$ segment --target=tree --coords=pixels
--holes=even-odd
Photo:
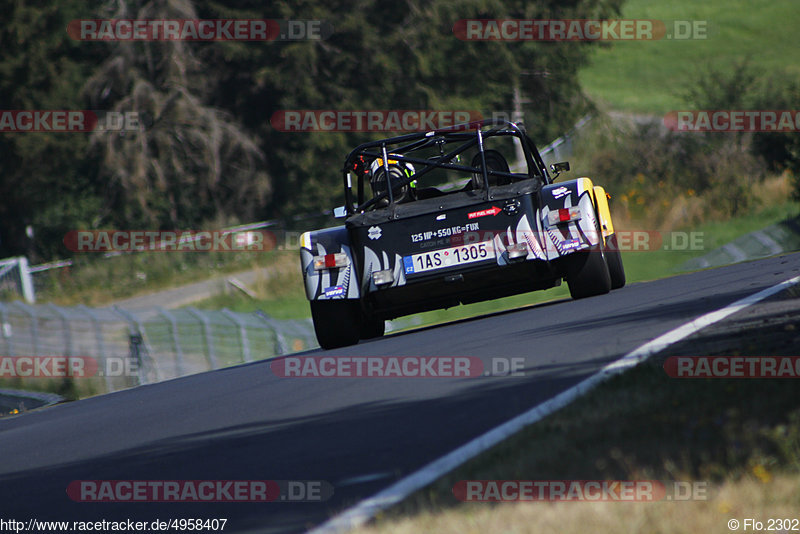
[[[288,3],[235,0],[223,5],[215,0],[107,0],[99,13],[88,12],[77,0],[67,0],[56,7],[30,8],[18,0],[9,11],[0,38],[5,53],[0,62],[0,96],[9,107],[24,109],[88,109],[139,113],[144,128],[130,132],[98,131],[91,134],[0,134],[0,194],[4,194],[0,248],[5,253],[28,252],[23,229],[33,223],[42,256],[63,256],[62,239],[67,230],[103,227],[189,227],[227,219],[288,218],[329,207],[339,200],[343,155],[353,146],[380,135],[348,132],[282,133],[269,126],[274,112],[294,109],[387,110],[472,110],[485,113],[514,110],[514,88],[519,87],[525,100],[525,124],[537,142],[546,143],[564,132],[591,107],[577,83],[577,72],[596,43],[492,42],[458,40],[452,30],[457,20],[475,18],[606,18],[618,14],[621,0],[406,0],[398,3],[375,0],[300,0]],[[208,19],[227,18],[325,20],[335,29],[329,39],[285,42],[92,42],[71,40],[64,30],[70,20],[98,17],[124,19]]]
[[[102,176],[108,179],[112,205],[121,215],[112,219],[131,225],[166,226],[175,228],[196,225],[223,215],[252,219],[269,198],[270,182],[263,168],[263,154],[249,134],[242,129],[231,114],[206,104],[209,73],[195,54],[194,43],[179,41],[113,42],[110,56],[88,81],[84,90],[95,108],[123,112],[134,111],[144,118],[143,128],[133,132],[97,132],[93,137],[93,147],[99,151],[102,163]],[[198,19],[191,1],[186,0],[165,2],[153,1],[110,2],[105,14],[110,19]]]
[[[33,261],[63,254],[62,240],[67,231],[91,225],[101,205],[101,185],[97,179],[94,161],[84,156],[89,144],[85,133],[20,133],[0,133],[0,257],[25,254]],[[0,46],[4,50],[0,62],[0,101],[4,110],[84,110],[85,103],[80,96],[80,89],[92,64],[99,60],[95,51],[69,38],[64,30],[71,19],[77,18],[84,8],[83,3],[76,0],[67,0],[51,6],[33,7],[21,1],[13,2],[4,9],[4,23],[0,29]],[[34,231],[34,240],[28,239],[26,229],[29,225]]]
[[[208,62],[216,65],[219,76],[215,102],[243,120],[247,128],[258,133],[274,183],[274,197],[267,214],[279,216],[325,208],[340,200],[340,169],[347,150],[375,136],[362,133],[282,133],[270,127],[269,120],[275,111],[303,109],[396,109],[475,110],[484,113],[513,110],[513,86],[520,85],[528,102],[524,111],[527,128],[539,143],[547,143],[571,127],[590,107],[577,82],[577,69],[584,64],[594,43],[493,42],[461,41],[454,36],[453,24],[463,18],[603,18],[618,14],[621,0],[588,0],[527,2],[507,0],[410,0],[390,3],[373,0],[319,2],[314,0],[254,6],[252,2],[239,0],[222,9],[214,2],[198,0],[198,12],[211,18],[233,16],[248,18],[317,19],[329,21],[335,30],[328,40],[262,43],[227,43],[203,50]]]

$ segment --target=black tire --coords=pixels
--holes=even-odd
[[[361,331],[360,335],[361,339],[372,339],[382,337],[385,332],[385,321],[383,320],[376,319],[366,314],[362,314],[361,322]]]
[[[606,240],[606,248],[605,253],[611,280],[611,288],[612,290],[624,287],[626,282],[626,278],[620,250],[618,246],[617,239],[615,234],[611,234]]]
[[[340,300],[311,301],[310,305],[315,332],[318,342],[322,348],[327,350],[357,344],[360,338],[362,325],[361,321],[362,315],[359,300]]]
[[[611,289],[611,279],[602,241],[597,245],[588,250],[570,255],[567,259],[567,281],[572,298],[577,299],[609,293]],[[601,235],[598,225],[596,235]]]

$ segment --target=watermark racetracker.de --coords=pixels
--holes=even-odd
[[[665,127],[677,132],[800,132],[800,110],[680,110],[667,113],[663,120]]]
[[[0,356],[0,379],[5,378],[88,378],[100,376],[115,377],[137,377],[140,370],[137,359],[126,357],[108,357],[101,359],[90,356],[41,356]]]
[[[641,19],[463,19],[456,22],[453,27],[453,33],[457,39],[468,41],[635,41],[708,39],[709,22],[705,20],[663,20]]]
[[[172,502],[176,503],[231,502],[323,502],[328,500],[334,495],[334,487],[330,482],[322,480],[220,480],[73,480],[67,485],[66,492],[71,500],[78,502]]]
[[[132,132],[142,130],[148,122],[147,115],[134,111],[71,110],[0,110],[0,132],[5,133],[84,133],[100,131],[115,132]]]
[[[663,367],[668,376],[674,378],[800,378],[800,357],[794,356],[670,356],[665,360]]]
[[[452,489],[454,496],[459,500],[465,502],[643,502],[704,500],[708,500],[708,483],[704,481],[617,480],[462,480],[455,483]]]
[[[82,41],[197,41],[202,42],[225,41],[285,41],[324,40],[330,37],[334,31],[332,24],[325,20],[273,19],[79,19],[70,21],[67,27],[67,33],[72,39]]]
[[[73,252],[96,253],[107,253],[140,251],[157,252],[265,252],[275,249],[277,245],[276,236],[273,232],[261,230],[234,231],[230,230],[72,230],[64,236],[63,242],[67,249]]]
[[[482,119],[483,115],[479,111],[469,110],[340,110],[329,109],[323,110],[299,109],[297,110],[281,110],[274,112],[270,119],[271,126],[276,130],[282,132],[403,132],[430,131],[456,127],[468,128],[468,124]]]
[[[288,356],[270,362],[270,369],[273,374],[281,378],[410,378],[414,379],[445,378],[509,377],[525,376],[525,357],[493,357],[486,363],[480,358],[472,356],[310,356]]]

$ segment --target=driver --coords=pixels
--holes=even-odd
[[[410,163],[390,158],[399,156],[395,154],[389,154],[388,164],[389,172],[389,176],[393,186],[392,192],[394,201],[398,203],[415,199],[416,180],[400,187],[393,185],[411,177],[415,174],[415,167]],[[373,195],[377,196],[386,190],[386,179],[383,158],[378,157],[374,160],[371,165],[368,173],[371,187],[373,191]],[[389,202],[388,196],[378,202],[378,206],[387,206]]]

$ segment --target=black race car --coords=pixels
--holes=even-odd
[[[343,173],[345,205],[333,211],[344,220],[344,225],[305,233],[300,238],[301,265],[317,338],[323,349],[341,347],[383,335],[385,320],[405,315],[553,287],[566,280],[573,299],[602,294],[625,285],[625,276],[604,189],[585,177],[554,184],[554,177],[570,168],[568,162],[552,164],[549,172],[534,144],[520,125],[504,121],[487,120],[440,130],[403,135],[360,145],[345,158]]]

